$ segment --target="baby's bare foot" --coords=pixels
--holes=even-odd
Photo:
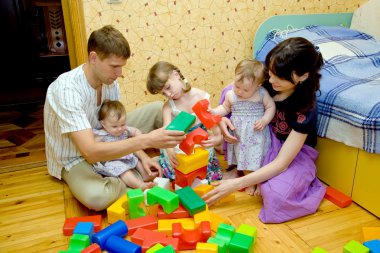
[[[261,196],[261,192],[260,187],[258,184],[254,192],[254,196]]]
[[[141,188],[144,192],[144,190],[149,189],[155,186],[156,184],[153,182],[142,182],[139,188]]]
[[[254,194],[256,190],[257,186],[256,188],[256,185],[252,185],[254,186],[250,186],[245,189],[245,192],[249,195],[254,196]]]

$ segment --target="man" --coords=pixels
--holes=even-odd
[[[44,126],[46,141],[46,153],[49,173],[53,176],[66,182],[74,196],[89,209],[102,210],[106,208],[126,192],[126,185],[117,177],[104,177],[94,172],[92,164],[99,161],[106,161],[121,157],[129,153],[138,152],[149,147],[158,148],[174,147],[184,139],[184,133],[180,131],[169,131],[162,128],[125,140],[114,142],[96,142],[93,134],[92,129],[101,127],[97,117],[99,108],[104,100],[119,100],[119,89],[117,78],[122,76],[122,68],[126,63],[131,54],[128,42],[120,32],[111,26],[105,26],[100,29],[92,32],[88,41],[88,62],[59,76],[48,88],[44,109]],[[139,127],[132,123],[134,119],[149,127],[145,129],[153,129],[162,119],[160,106],[156,104],[147,106],[128,116],[128,124]],[[158,164],[144,153],[141,160],[144,167],[157,168]]]

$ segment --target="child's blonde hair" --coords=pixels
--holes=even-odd
[[[163,61],[159,61],[151,67],[147,79],[147,87],[148,91],[152,94],[157,94],[161,92],[173,71],[177,71],[181,79],[180,81],[185,85],[185,89],[183,90],[185,93],[191,90],[191,86],[189,82],[185,79],[181,72],[177,67],[172,64],[168,62]]]
[[[103,120],[108,117],[116,115],[119,120],[123,114],[124,116],[126,113],[125,107],[123,105],[120,101],[117,101],[105,100],[102,105],[99,111],[98,116],[99,121]]]
[[[254,84],[255,83],[262,84],[266,78],[266,72],[265,67],[260,61],[253,59],[243,59],[245,60],[240,61],[236,67],[235,70],[235,76],[239,76],[239,79],[235,81],[240,81],[246,78],[252,80]]]

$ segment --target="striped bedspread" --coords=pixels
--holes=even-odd
[[[360,148],[370,153],[380,153],[380,43],[369,35],[343,27],[309,26],[301,29],[295,29],[285,32],[280,32],[281,36],[276,35],[280,33],[271,32],[267,35],[267,39],[257,55],[258,60],[263,61],[268,52],[279,42],[290,37],[303,37],[313,42],[323,55],[325,64],[321,72],[322,76],[321,83],[321,93],[318,99],[318,135],[343,143],[349,146]]]

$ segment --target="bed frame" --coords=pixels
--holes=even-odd
[[[380,154],[376,154],[368,153],[361,149],[355,147],[351,147],[339,142],[330,139],[318,137],[318,143],[316,148],[319,152],[319,156],[317,160],[317,174],[319,178],[327,184],[341,191],[350,196],[358,204],[380,218]],[[256,56],[258,51],[262,46],[265,40],[267,33],[272,30],[286,30],[289,25],[295,28],[300,28],[309,25],[341,26],[350,27],[352,17],[353,13],[336,13],[334,14],[320,14],[284,15],[274,16],[266,20],[258,29],[255,36],[253,47],[254,48],[253,55]]]

